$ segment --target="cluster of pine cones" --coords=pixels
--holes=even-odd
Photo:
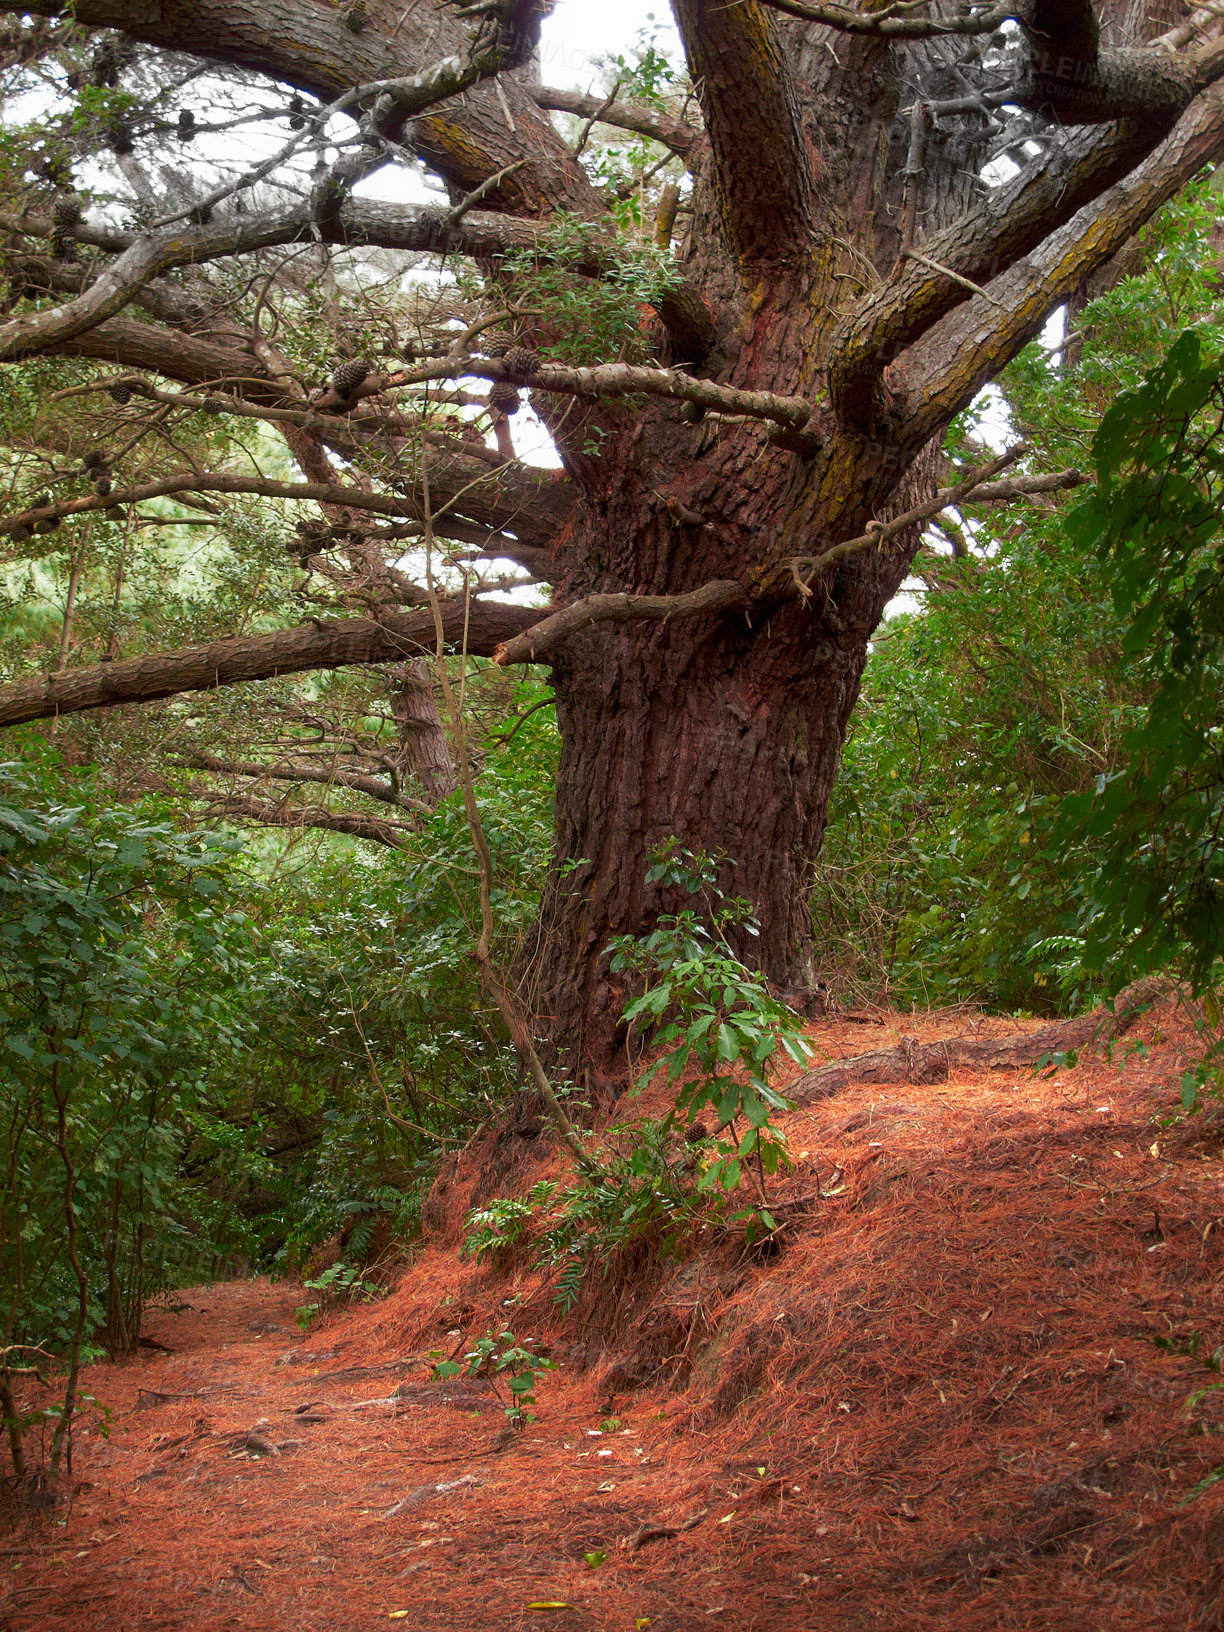
[[[542,364],[540,353],[531,348],[518,345],[506,331],[496,329],[487,332],[480,343],[486,357],[503,360],[509,374],[519,378],[525,378],[535,373]],[[490,407],[510,416],[516,413],[522,404],[518,387],[509,380],[499,380],[490,385],[487,401]]]
[[[95,494],[103,497],[109,495],[113,486],[113,479],[108,456],[103,450],[95,449],[87,453],[82,460],[82,466],[91,479]]]

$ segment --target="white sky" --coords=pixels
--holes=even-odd
[[[566,89],[586,89],[592,74],[590,59],[601,54],[622,51],[633,44],[640,30],[649,25],[652,18],[665,25],[675,41],[670,9],[665,0],[560,0],[554,14],[543,23],[540,57],[542,82]]]

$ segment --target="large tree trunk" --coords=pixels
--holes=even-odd
[[[644,883],[647,850],[668,837],[728,856],[723,887],[752,899],[763,929],[751,956],[782,989],[809,984],[820,963],[806,902],[836,764],[871,637],[918,544],[914,530],[882,541],[869,528],[930,495],[942,431],[1063,302],[1200,168],[1224,155],[1223,52],[1129,52],[1179,10],[1172,0],[1074,0],[1019,8],[1018,52],[1031,56],[1002,103],[1042,120],[1043,162],[988,190],[978,176],[995,121],[964,87],[976,59],[972,39],[924,39],[918,11],[974,26],[960,0],[932,0],[928,8],[848,7],[844,19],[888,25],[879,36],[820,27],[763,0],[672,0],[704,122],[678,145],[693,169],[692,215],[677,257],[678,287],[655,300],[653,393],[613,401],[608,384],[549,379],[550,368],[504,368],[539,385],[533,401],[552,427],[567,470],[562,481],[491,469],[461,445],[431,465],[430,491],[410,498],[408,515],[446,516],[455,536],[546,573],[576,628],[592,595],[641,620],[712,588],[725,612],[587,627],[551,647],[563,748],[557,800],[557,856],[523,993],[571,1072],[615,1073],[621,1065],[620,1004],[603,952],[616,933],[642,933],[665,904]],[[136,240],[80,298],[0,323],[0,356],[40,349],[104,358],[187,381],[242,379],[247,403],[301,403],[219,326],[197,335],[161,271],[312,237],[478,256],[492,280],[506,272],[497,255],[537,239],[530,217],[561,209],[599,225],[606,203],[514,73],[427,106],[417,78],[403,81],[384,135],[414,143],[459,202],[476,183],[496,182],[478,218],[345,204],[269,220]],[[321,95],[417,70],[469,48],[469,12],[499,10],[515,37],[542,8],[368,4],[366,28],[346,29],[322,2],[76,0],[78,22],[266,72]],[[17,684],[0,696],[0,724],[338,662],[393,662],[425,647],[416,610],[290,631]],[[258,492],[400,517],[404,504],[363,488],[188,475],[116,496],[126,502],[190,491]],[[534,617],[521,607],[451,602],[446,612],[467,650],[507,656],[491,631]],[[854,540],[868,543],[817,574],[808,598],[797,597],[792,565]],[[361,450],[339,415],[314,436],[354,461]],[[524,320],[516,333],[520,358],[561,338]],[[64,517],[116,502],[114,495],[65,504]],[[153,323],[117,314],[138,297]],[[591,278],[617,264],[592,248]]]
[[[817,613],[791,605],[756,627],[738,612],[643,631],[634,627],[572,642],[555,675],[563,747],[557,790],[557,852],[580,862],[574,871],[552,873],[542,921],[539,1005],[551,1035],[566,1040],[570,1059],[615,1072],[624,1033],[618,1018],[626,995],[601,956],[615,934],[650,924],[661,909],[678,905],[645,882],[648,850],[674,834],[689,847],[724,854],[720,887],[750,900],[764,931],[757,943],[744,936],[738,949],[784,991],[812,988],[819,965],[808,906],[814,867],[848,716],[857,696],[866,650],[864,640],[834,643]],[[877,583],[881,599],[891,592],[904,569],[891,560]]]

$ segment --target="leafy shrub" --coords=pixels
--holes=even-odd
[[[431,1374],[435,1380],[446,1380],[455,1376],[483,1377],[490,1381],[502,1402],[511,1427],[520,1432],[537,1418],[528,1408],[536,1403],[537,1376],[557,1368],[555,1362],[537,1354],[508,1330],[495,1333],[490,1329],[464,1356],[462,1362],[439,1358],[441,1350],[429,1356],[437,1361]],[[502,1393],[499,1378],[505,1383],[509,1399]],[[505,1372],[514,1373],[506,1379]]]
[[[736,959],[725,937],[732,925],[756,932],[748,902],[728,898],[717,888],[718,858],[684,849],[674,838],[652,851],[647,879],[695,898],[698,904],[661,916],[655,929],[642,937],[620,937],[610,949],[612,969],[636,974],[645,988],[623,1010],[626,1021],[646,1023],[646,1043],[663,1049],[636,1081],[639,1092],[665,1070],[675,1104],[664,1116],[613,1127],[571,1183],[539,1181],[524,1198],[498,1198],[469,1214],[463,1252],[501,1262],[526,1245],[534,1262],[556,1274],[555,1300],[569,1311],[578,1301],[589,1267],[598,1260],[606,1273],[616,1253],[647,1242],[656,1254],[673,1253],[704,1223],[743,1224],[749,1236],[776,1227],[765,1200],[763,1178],[790,1164],[784,1137],[768,1117],[790,1103],[767,1082],[766,1069],[779,1051],[804,1064],[809,1051],[797,1016],[770,995],[761,978]],[[734,1212],[731,1198],[747,1172],[757,1181],[759,1200]],[[713,1106],[719,1127],[710,1133],[698,1113]]]

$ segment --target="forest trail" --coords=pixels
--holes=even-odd
[[[306,1336],[294,1324],[302,1289],[257,1279],[191,1290],[144,1328],[169,1349],[89,1371],[85,1385],[113,1411],[113,1433],[78,1437],[71,1511],[38,1515],[5,1552],[4,1632],[367,1632],[396,1624],[459,1632],[555,1627],[567,1632],[783,1632],[899,1626],[910,1632],[1064,1629],[1117,1632],[1220,1627],[1224,1558],[1224,1482],[1186,1499],[1224,1455],[1222,1394],[1187,1414],[1184,1399],[1212,1374],[1146,1339],[1203,1331],[1208,1350],[1224,1338],[1224,1167],[1217,1124],[1169,1119],[1179,1073],[1194,1042],[1183,1016],[1166,1003],[1115,1054],[1052,1072],[960,1072],[940,1084],[857,1087],[793,1114],[789,1133],[803,1161],[787,1187],[798,1198],[836,1160],[845,1177],[820,1208],[796,1209],[778,1256],[752,1260],[717,1245],[604,1292],[614,1300],[561,1326],[546,1285],[472,1266],[441,1240],[424,1249],[386,1300],[337,1312]],[[486,1383],[431,1383],[429,1350],[451,1350],[501,1320],[551,1346],[562,1367],[540,1380],[537,1422],[514,1436]],[[828,1055],[959,1029],[947,1016],[902,1017],[870,1032],[830,1023],[813,1028]],[[610,1380],[653,1355],[657,1375],[609,1400]],[[542,1142],[528,1181],[556,1163]]]

